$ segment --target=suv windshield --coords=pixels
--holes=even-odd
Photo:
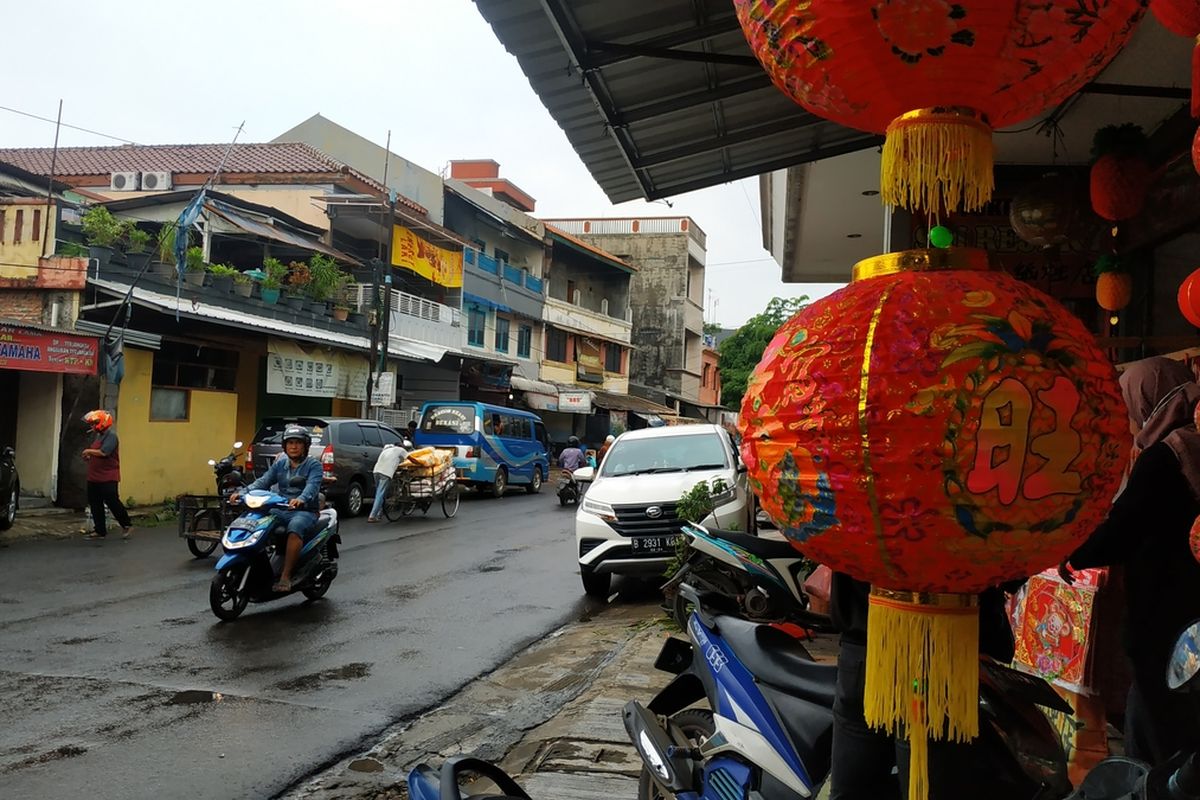
[[[426,409],[419,429],[425,433],[434,433],[466,435],[475,433],[475,410],[473,406],[459,405],[447,405],[445,406],[432,406]]]
[[[692,471],[704,469],[723,469],[728,467],[728,456],[718,436],[711,433],[703,434],[621,440],[615,443],[605,459],[601,475],[612,477],[625,475]]]

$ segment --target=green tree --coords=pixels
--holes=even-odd
[[[722,387],[722,405],[739,410],[751,374],[761,359],[764,351],[777,331],[783,324],[808,303],[807,295],[794,298],[773,298],[763,312],[751,318],[732,335],[721,343],[719,365]]]

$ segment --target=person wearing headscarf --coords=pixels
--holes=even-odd
[[[1070,570],[1120,565],[1125,567],[1126,615],[1125,644],[1133,675],[1126,707],[1125,754],[1158,765],[1180,750],[1200,746],[1200,722],[1188,704],[1171,695],[1166,685],[1167,664],[1176,638],[1187,625],[1200,618],[1200,567],[1189,548],[1189,532],[1200,511],[1200,437],[1194,421],[1200,390],[1186,364],[1158,356],[1133,363],[1122,375],[1119,382],[1129,413],[1137,457],[1124,488],[1113,503],[1107,518],[1069,558]]]

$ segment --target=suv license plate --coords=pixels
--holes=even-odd
[[[686,538],[681,534],[657,536],[645,536],[631,538],[631,551],[635,554],[662,554],[672,552],[679,542]]]

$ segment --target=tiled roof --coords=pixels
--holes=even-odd
[[[544,223],[546,229],[551,235],[559,238],[579,248],[617,265],[632,273],[638,271],[638,267],[613,254],[583,240],[549,223]]]
[[[132,145],[59,148],[54,170],[56,177],[68,179],[72,177],[106,175],[120,171],[166,171],[174,173],[206,174],[214,172],[229,146],[225,144],[190,144],[186,145]],[[342,173],[360,179],[382,193],[384,189],[378,182],[304,143],[273,142],[234,144],[223,168],[223,173],[302,174]],[[50,174],[52,153],[51,148],[0,148],[0,162],[6,162],[31,173],[44,176]],[[407,198],[400,197],[399,202],[425,216],[428,210]]]

